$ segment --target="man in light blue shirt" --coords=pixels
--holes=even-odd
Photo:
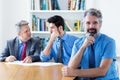
[[[48,21],[50,24],[50,30],[51,34],[50,39],[47,45],[43,51],[43,53],[42,51],[40,57],[42,61],[48,61],[52,59],[53,57],[55,61],[55,62],[59,62],[57,59],[59,54],[58,53],[58,49],[60,45],[60,39],[62,39],[62,57],[61,55],[62,62],[59,63],[64,63],[62,64],[67,65],[71,56],[72,48],[75,40],[79,38],[76,37],[71,35],[66,34],[64,30],[64,21],[62,17],[57,15],[54,16],[49,18]]]
[[[106,35],[99,32],[102,24],[102,15],[100,11],[92,8],[92,9],[87,10],[84,15],[84,23],[86,31],[87,32],[85,37],[83,37],[75,41],[72,52],[72,55],[69,63],[67,67],[63,67],[62,70],[63,75],[66,76],[68,76],[81,77],[77,79],[77,80],[81,80],[80,78],[83,78],[83,80],[119,80],[118,75],[116,68],[116,50],[115,41],[111,38]],[[94,61],[94,67],[91,68],[89,65],[92,64],[88,61],[90,61],[90,59],[89,55],[92,55],[90,46],[92,46],[94,50],[94,57],[92,58],[96,59]],[[76,69],[79,67],[81,67],[81,69]]]

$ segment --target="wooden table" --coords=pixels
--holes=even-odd
[[[31,66],[27,66],[16,64],[7,64],[3,62],[0,62],[0,80],[73,80],[73,77],[63,77],[62,74],[61,69],[63,66],[62,64],[49,66],[35,66],[37,65]]]

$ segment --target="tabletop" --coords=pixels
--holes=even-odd
[[[61,68],[64,66],[61,64],[49,65],[45,65],[45,66],[43,65],[39,65],[42,63],[35,63],[37,64],[30,63],[26,65],[26,62],[25,65],[17,64],[11,64],[3,62],[0,62],[0,80],[73,80],[73,77],[65,77],[62,75]],[[51,64],[53,63],[48,63]],[[22,64],[24,64],[23,62]]]

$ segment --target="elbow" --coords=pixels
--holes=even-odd
[[[99,76],[105,76],[106,74],[106,72],[101,72],[101,75]]]

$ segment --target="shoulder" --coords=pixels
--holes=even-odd
[[[115,40],[111,37],[105,34],[101,34],[100,38],[101,36],[101,41],[108,42],[115,42]]]
[[[64,34],[66,35],[66,39],[71,39],[75,40],[79,38],[75,36],[70,34]]]
[[[18,37],[15,37],[15,38],[7,40],[7,43],[16,43],[14,42],[18,41]]]
[[[79,48],[83,43],[85,39],[85,37],[80,37],[82,38],[77,38],[79,39],[75,40],[74,45],[75,46]]]
[[[39,42],[40,42],[40,38],[38,37],[31,37],[30,41],[32,42],[36,42],[34,43]]]
[[[80,37],[82,38],[77,38],[79,39],[75,40],[75,44],[79,44],[78,45],[83,43],[85,39],[85,37]]]

